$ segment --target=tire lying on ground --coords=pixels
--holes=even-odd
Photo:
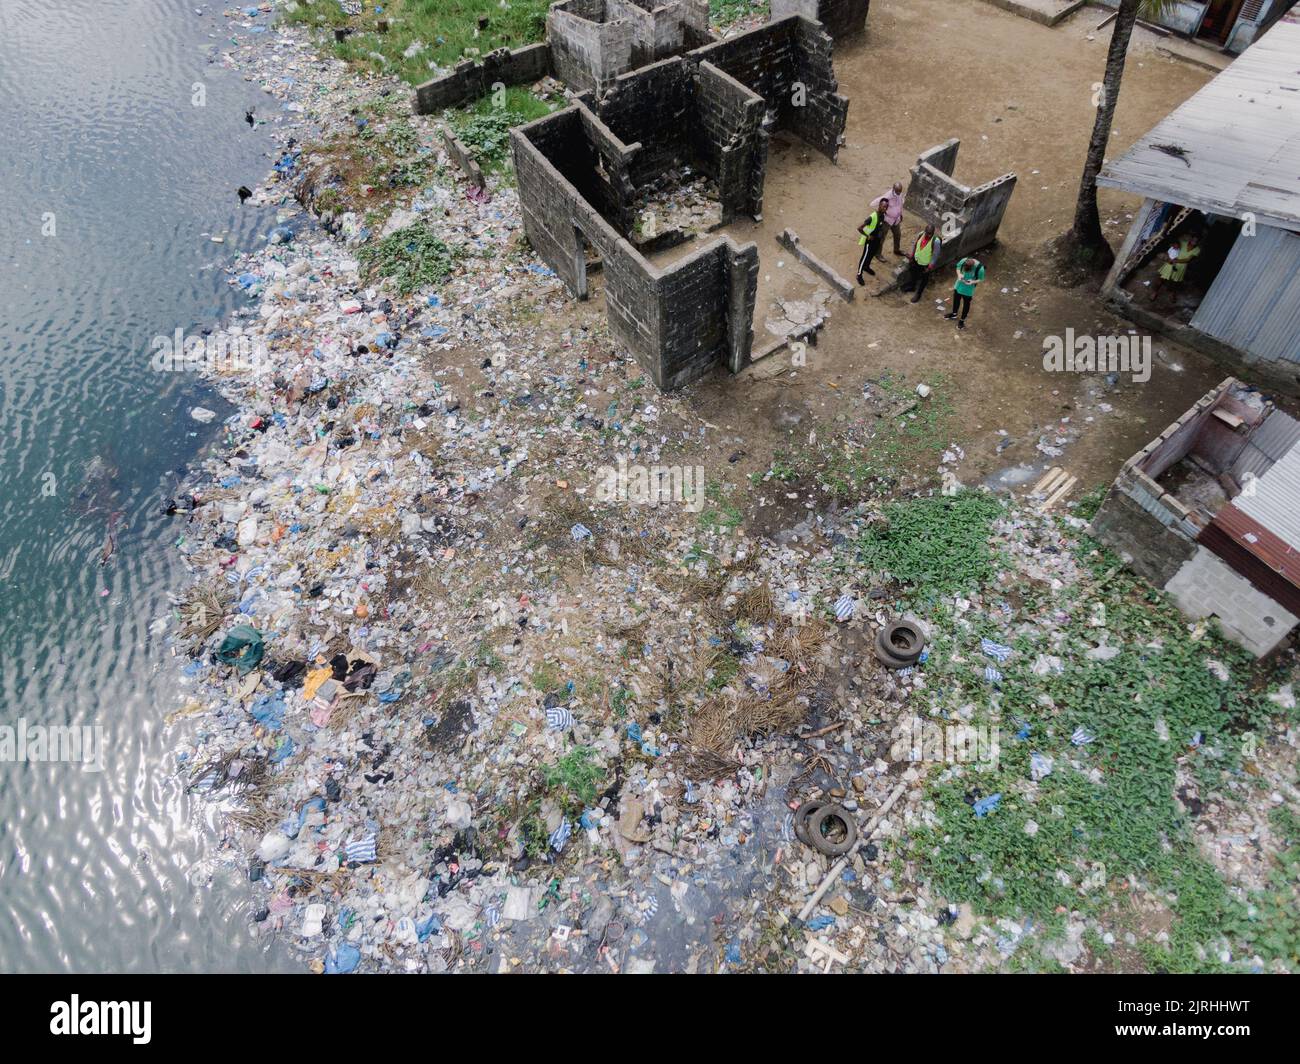
[[[851,849],[857,838],[857,829],[852,815],[842,807],[834,804],[828,804],[818,808],[807,819],[805,829],[811,846],[827,856],[838,857],[846,853]],[[827,825],[834,822],[842,823],[844,830],[843,837],[835,841],[827,837],[824,830]]]
[[[916,626],[905,622],[893,622],[880,630],[876,639],[874,650],[879,661],[888,668],[901,669],[915,664],[924,650],[924,638]]]
[[[895,656],[901,658],[918,657],[924,648],[925,639],[918,625],[908,621],[895,621],[885,626],[878,636],[883,646]]]
[[[808,818],[821,809],[824,803],[817,801],[806,801],[798,807],[793,816],[793,827],[796,838],[805,845],[812,846],[813,842],[809,836],[807,828]]]

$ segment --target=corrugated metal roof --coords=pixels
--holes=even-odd
[[[1237,216],[1251,211],[1259,222],[1300,230],[1300,24],[1279,21],[1234,62],[1136,143],[1123,157],[1105,166],[1097,182],[1212,213]],[[1155,149],[1157,145],[1176,146],[1185,152],[1184,159]]]
[[[1278,228],[1260,226],[1253,235],[1239,234],[1229,255],[1191,320],[1191,326],[1262,361],[1300,363],[1300,236]],[[1295,61],[1300,67],[1300,54]]]
[[[1232,505],[1222,508],[1211,523],[1197,536],[1197,542],[1214,553],[1258,590],[1272,598],[1295,616],[1300,616],[1300,554]]]
[[[1239,483],[1245,483],[1247,473],[1259,478],[1280,458],[1292,449],[1300,440],[1300,422],[1279,410],[1274,410],[1250,436],[1231,469],[1232,474]]]
[[[1248,516],[1294,551],[1300,552],[1300,447],[1294,446],[1254,482],[1254,490],[1248,493],[1244,491],[1229,504]],[[1300,570],[1290,574],[1300,579]]]
[[[1198,539],[1251,581],[1258,588],[1283,603],[1295,603],[1300,589],[1300,552],[1236,507],[1235,502],[1222,508]],[[1289,586],[1289,590],[1277,584],[1279,579]],[[1226,536],[1226,541],[1219,542],[1219,534]]]

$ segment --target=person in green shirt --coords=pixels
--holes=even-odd
[[[1184,235],[1176,244],[1171,244],[1167,250],[1167,261],[1162,264],[1158,272],[1158,276],[1151,289],[1150,300],[1155,302],[1164,284],[1169,283],[1177,290],[1184,282],[1188,266],[1201,252],[1199,235],[1192,233]]]
[[[946,320],[957,319],[958,328],[964,329],[967,316],[971,307],[972,298],[976,287],[985,277],[985,266],[975,257],[963,257],[956,265],[957,278],[954,287],[952,309],[945,317]],[[960,317],[957,316],[960,308]]]

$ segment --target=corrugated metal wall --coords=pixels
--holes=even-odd
[[[1244,485],[1248,474],[1260,477],[1300,442],[1300,422],[1280,410],[1274,410],[1250,436],[1232,466],[1231,473],[1238,482]],[[1295,505],[1300,510],[1300,498]]]
[[[1233,499],[1234,506],[1285,543],[1293,553],[1300,554],[1300,450],[1294,447],[1256,481],[1254,491],[1243,492]]]
[[[1300,363],[1300,236],[1283,230],[1260,225],[1253,236],[1239,235],[1224,265],[1190,323],[1195,328],[1261,360]]]

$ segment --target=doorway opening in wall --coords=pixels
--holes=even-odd
[[[1134,305],[1181,324],[1190,322],[1224,265],[1243,228],[1242,219],[1205,213],[1173,203],[1164,203],[1157,206],[1149,220],[1142,238],[1127,262],[1120,286],[1133,297]]]
[[[577,299],[586,300],[600,295],[603,290],[603,262],[598,251],[593,245],[581,228],[574,226],[578,251],[577,274]]]
[[[1207,6],[1196,35],[1198,39],[1220,45],[1225,44],[1238,17],[1244,14],[1253,21],[1257,16],[1265,0],[1212,0]]]

